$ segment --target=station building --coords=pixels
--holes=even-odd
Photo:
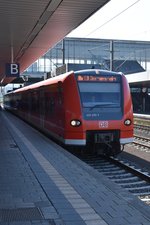
[[[58,43],[44,55],[40,58],[25,71],[23,75],[29,83],[34,81],[31,79],[43,79],[48,78],[51,72],[63,65],[68,64],[72,65],[71,69],[75,70],[87,68],[97,68],[122,72],[126,75],[130,85],[132,95],[134,110],[135,113],[150,113],[150,77],[148,74],[150,70],[150,42],[140,41],[111,40],[102,39],[80,38],[69,38],[67,37]]]

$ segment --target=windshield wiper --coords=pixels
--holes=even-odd
[[[102,103],[100,104],[95,104],[94,106],[90,107],[90,110],[93,110],[94,108],[106,106],[119,106],[119,104],[117,103]]]

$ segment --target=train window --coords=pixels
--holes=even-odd
[[[63,101],[63,91],[62,82],[59,81],[58,84],[58,104],[61,105],[62,105]]]
[[[117,118],[117,112],[119,116],[119,118],[122,114],[122,104],[121,85],[119,82],[111,83],[87,82],[78,82],[83,110],[84,115],[92,115],[90,116],[97,115],[94,117],[101,117],[103,113],[104,114],[106,115],[114,113],[114,117],[116,116]]]
[[[48,92],[46,93],[45,94],[45,98],[46,112],[44,112],[48,115],[53,113],[54,111],[55,104],[55,100],[53,96]]]
[[[55,98],[53,97],[51,97],[50,100],[49,104],[50,102],[49,106],[49,110],[50,108],[49,112],[52,113],[54,112],[55,102]]]
[[[31,109],[31,111],[34,113],[38,114],[39,112],[39,103],[40,105],[39,99],[40,101],[39,97],[39,93],[37,91],[33,91],[32,93],[31,91],[31,103],[30,101],[31,105],[30,103]]]
[[[80,94],[81,92],[81,97],[83,105],[87,103],[88,102],[92,104],[95,102],[98,103],[98,102],[105,103],[110,103],[110,105],[114,103],[115,103],[115,107],[117,103],[119,108],[120,104],[121,104],[120,85],[119,83],[95,83],[94,85],[89,83],[81,83],[80,85],[79,83]]]

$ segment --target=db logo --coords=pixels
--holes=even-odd
[[[108,128],[108,121],[103,121],[99,122],[99,127],[102,128]]]

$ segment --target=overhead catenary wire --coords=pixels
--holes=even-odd
[[[132,4],[120,12],[110,19],[105,22],[101,25],[92,31],[88,34],[85,36],[87,37],[98,30],[103,27],[110,22],[122,14],[130,8],[132,7],[140,1],[142,0],[138,0]]]

